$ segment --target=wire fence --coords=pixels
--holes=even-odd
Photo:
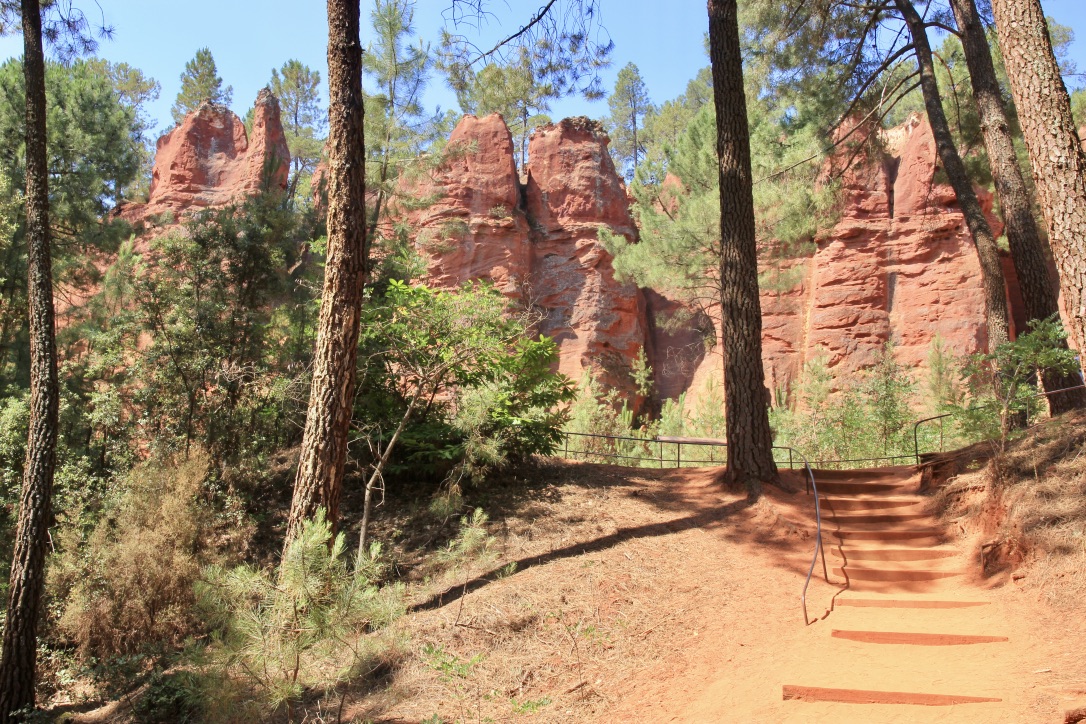
[[[644,437],[610,435],[563,431],[564,441],[560,456],[565,459],[601,463],[628,464],[633,467],[655,466],[660,468],[671,467],[675,468],[724,465],[727,461],[726,441],[721,439],[662,436]],[[918,455],[906,454],[865,458],[812,460],[809,465],[822,470],[838,470],[885,465],[910,464]],[[773,446],[774,462],[780,467],[796,469],[799,464],[793,448]]]

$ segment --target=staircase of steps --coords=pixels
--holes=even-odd
[[[913,467],[815,473],[821,500],[825,549],[833,577],[846,589],[836,597],[824,631],[817,636],[817,651],[805,652],[804,665],[792,674],[796,683],[783,683],[782,698],[801,708],[817,701],[822,707],[809,721],[852,721],[866,705],[891,705],[923,707],[978,707],[974,715],[984,720],[984,705],[1002,700],[983,676],[977,676],[978,661],[990,666],[1008,639],[1000,629],[1002,622],[989,613],[983,594],[965,581],[966,563],[960,552],[948,543],[942,526],[926,512],[926,499],[918,494],[919,476]],[[837,703],[843,709],[828,714],[825,706]]]

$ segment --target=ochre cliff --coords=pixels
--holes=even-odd
[[[546,312],[539,329],[559,341],[562,370],[576,378],[591,367],[608,383],[633,396],[629,367],[643,346],[656,372],[657,391],[664,398],[687,392],[687,405],[694,405],[708,385],[721,382],[720,344],[713,344],[715,325],[664,290],[641,290],[614,280],[610,256],[596,240],[600,225],[635,242],[637,237],[623,186],[606,152],[607,137],[588,119],[568,119],[534,133],[523,184],[517,178],[511,141],[501,117],[465,117],[451,141],[473,151],[453,155],[420,193],[445,194],[442,200],[413,216],[420,250],[427,256],[429,282],[448,287],[479,278],[492,281],[509,296]],[[798,281],[792,289],[762,292],[763,352],[768,387],[780,398],[812,357],[823,356],[838,388],[857,378],[888,340],[894,342],[898,359],[920,380],[936,336],[955,354],[969,354],[987,347],[978,258],[951,188],[936,181],[938,164],[930,127],[917,116],[884,134],[885,155],[873,159],[862,155],[840,173],[841,207],[837,224],[817,238],[814,255],[785,263]],[[982,203],[991,209],[991,196],[981,190]]]
[[[154,221],[167,213],[176,220],[186,212],[226,205],[258,191],[266,185],[271,188],[286,189],[290,159],[281,119],[278,99],[266,88],[260,91],[255,102],[252,134],[248,135],[241,119],[224,105],[203,103],[177,126],[158,139],[149,197],[146,204],[127,204],[119,211],[123,217],[133,222]]]
[[[471,281],[489,281],[510,298],[539,314],[538,330],[556,340],[560,351],[560,370],[578,380],[589,369],[600,381],[629,395],[633,407],[641,405],[628,370],[647,340],[648,328],[644,296],[635,286],[615,280],[611,257],[597,238],[601,226],[632,241],[637,237],[625,191],[607,151],[608,140],[599,124],[586,118],[569,119],[537,129],[529,143],[530,162],[522,184],[515,165],[513,141],[502,117],[495,114],[481,118],[466,116],[451,135],[444,162],[423,182],[415,181],[404,193],[415,198],[434,198],[434,203],[406,214],[416,247],[427,261],[426,282],[438,287],[452,288]]]
[[[718,324],[670,291],[642,289],[615,278],[611,256],[597,238],[601,227],[636,244],[638,237],[625,188],[608,154],[608,138],[598,123],[581,117],[538,128],[530,140],[528,166],[518,172],[511,136],[501,115],[468,116],[455,128],[438,167],[401,185],[390,211],[410,229],[411,240],[426,262],[424,281],[439,288],[454,288],[471,281],[492,282],[503,294],[539,315],[538,330],[559,343],[561,371],[578,380],[587,372],[624,395],[635,409],[644,405],[629,371],[641,348],[654,368],[657,396],[672,399],[686,392],[688,407],[722,378]],[[827,163],[842,185],[837,224],[816,238],[813,255],[784,262],[793,288],[762,292],[763,352],[768,386],[780,402],[808,360],[822,356],[838,388],[859,377],[887,341],[894,341],[897,357],[921,381],[931,346],[937,335],[951,352],[964,356],[987,347],[978,258],[951,188],[937,181],[938,164],[930,127],[915,116],[882,136],[885,153],[861,155],[845,169],[833,169],[844,153]],[[133,220],[221,205],[258,190],[265,179],[284,189],[289,161],[275,97],[263,91],[257,100],[252,138],[247,138],[241,121],[224,107],[206,104],[159,141],[151,197],[146,205],[127,207],[122,213]],[[1021,325],[1020,300],[1011,265],[1005,264],[1014,318]],[[981,190],[981,201],[990,209],[992,196]]]

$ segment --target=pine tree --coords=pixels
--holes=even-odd
[[[995,70],[991,50],[975,0],[952,0],[951,4],[959,30],[985,146],[1003,217],[1012,260],[1021,289],[1026,313],[1029,320],[1040,321],[1058,316],[1057,286],[1050,273],[1037,223],[1033,213],[1030,194],[1018,163],[1002,93]],[[1048,396],[1052,412],[1058,413],[1086,406],[1086,394],[1081,390],[1070,390]],[[1047,392],[1075,387],[1079,382],[1076,374],[1065,375],[1055,370],[1046,370],[1041,376],[1042,385]],[[1066,348],[1066,339],[1056,342]]]
[[[984,292],[989,349],[1010,341],[1010,319],[1006,298],[1006,289],[998,247],[956,146],[944,111],[936,77],[934,59],[927,36],[927,25],[910,0],[894,0],[911,34],[926,111],[942,166],[953,189],[977,250]]]
[[[1086,343],[1086,156],[1076,130],[1070,99],[1054,54],[1047,21],[1039,0],[992,0],[991,4],[1003,57],[1023,134],[1029,154],[1039,204],[1042,209],[1058,271],[1071,339],[1080,347]]]
[[[638,164],[645,154],[644,131],[645,119],[654,109],[643,81],[636,65],[629,63],[619,71],[614,91],[608,98],[611,115],[608,127],[611,137],[611,152],[618,166],[624,169],[625,178],[630,181]]]
[[[515,145],[519,150],[519,164],[522,169],[526,165],[528,141],[532,131],[537,127],[550,122],[549,111],[551,101],[560,97],[553,84],[541,81],[534,66],[531,53],[523,48],[518,52],[515,62],[489,65],[473,76],[470,84],[458,93],[458,101],[463,111],[481,116],[493,113],[500,113],[508,124]]]
[[[29,435],[9,585],[9,597],[0,658],[0,722],[21,721],[20,710],[34,707],[37,635],[43,589],[46,548],[51,511],[58,431],[59,389],[50,243],[46,119],[45,61],[42,40],[42,15],[38,0],[21,0],[26,92],[26,232],[29,263],[29,296],[31,380]]]
[[[422,95],[427,85],[432,62],[428,46],[420,39],[412,45],[414,2],[410,0],[377,0],[370,17],[374,38],[363,57],[363,71],[376,85],[375,92],[367,94],[367,137],[371,140],[366,154],[371,162],[368,183],[373,198],[368,233],[372,244],[381,215],[387,212],[387,201],[394,192],[401,164],[395,161],[419,157],[428,140],[426,130],[428,120],[422,108]]]
[[[288,147],[292,161],[293,171],[288,191],[289,196],[293,198],[301,177],[312,172],[319,160],[323,142],[319,135],[325,124],[324,114],[321,108],[319,91],[320,74],[297,60],[291,58],[278,70],[273,69],[269,87],[280,103]]]
[[[745,485],[751,500],[760,496],[763,482],[774,481],[779,477],[772,453],[772,435],[768,415],[768,391],[765,384],[761,345],[761,314],[759,294],[751,157],[736,0],[708,0],[710,53],[716,114],[721,236],[719,267],[727,429],[727,482]]]
[[[232,86],[223,87],[214,59],[209,49],[205,47],[198,50],[193,59],[187,62],[184,71],[180,77],[182,85],[171,111],[175,123],[180,124],[186,116],[204,102],[210,102],[228,105],[232,98]]]
[[[360,41],[360,12],[358,0],[327,0],[328,36],[329,125],[328,156],[327,247],[324,282],[313,362],[313,379],[287,531],[287,545],[301,530],[305,521],[315,518],[323,508],[332,527],[336,528],[354,397],[363,287],[369,268],[366,229],[365,112],[362,88],[362,49]]]
[[[140,169],[136,179],[123,193],[124,198],[141,197],[146,198],[150,184],[154,161],[156,138],[148,135],[157,122],[147,114],[147,106],[160,98],[161,84],[152,77],[146,75],[139,69],[122,62],[116,64],[98,57],[87,61],[88,65],[110,79],[113,88],[122,105],[132,109],[136,121],[134,130],[138,133]]]

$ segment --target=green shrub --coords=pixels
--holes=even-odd
[[[1075,353],[1060,343],[1068,336],[1057,318],[1031,322],[1029,331],[1010,342],[999,345],[993,352],[972,355],[962,369],[962,375],[968,382],[970,394],[966,402],[953,407],[966,433],[975,439],[997,440],[1002,451],[1014,428],[1016,419],[1033,419],[1045,409],[1044,399],[1031,384],[1043,370],[1069,373],[1076,368]]]
[[[380,578],[379,546],[372,546],[368,555],[357,555],[353,569],[348,565],[343,534],[333,536],[322,510],[314,520],[307,522],[287,550],[278,568],[270,572],[245,565],[229,569],[216,566],[208,567],[197,587],[203,613],[212,629],[214,642],[207,652],[209,673],[200,685],[206,696],[212,695],[216,707],[231,703],[241,707],[245,698],[256,702],[265,716],[283,708],[292,721],[294,706],[308,689],[326,692],[375,668],[387,656],[391,645],[388,638],[369,634],[384,628],[404,612],[402,586],[378,587],[374,582]]]

